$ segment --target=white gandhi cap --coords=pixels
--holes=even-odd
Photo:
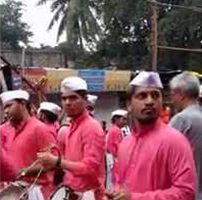
[[[61,92],[64,93],[70,91],[86,90],[87,92],[87,85],[86,81],[79,77],[67,77],[69,78],[65,78],[61,83]]]
[[[42,109],[43,110],[48,111],[56,115],[57,117],[60,113],[61,111],[61,109],[57,104],[50,102],[42,102],[40,105],[39,109],[38,110],[39,113]]]
[[[87,96],[87,100],[91,105],[95,105],[96,102],[98,98],[98,96],[94,95],[92,95],[88,94]]]
[[[163,89],[163,86],[158,73],[154,72],[151,72],[143,71],[139,73],[130,83],[130,85],[145,87],[151,87]]]
[[[125,110],[120,109],[113,111],[111,114],[111,118],[113,118],[115,116],[123,116],[123,117],[127,115],[128,112]]]
[[[17,99],[22,99],[28,101],[30,96],[28,92],[24,90],[11,90],[13,91],[8,91],[4,92],[0,95],[3,105],[5,106],[9,101]]]

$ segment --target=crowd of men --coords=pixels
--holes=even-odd
[[[4,91],[0,96],[3,104],[6,121],[0,125],[1,141],[1,181],[18,182],[29,185],[36,182],[29,192],[29,200],[50,200],[61,184],[67,186],[74,195],[71,199],[83,200],[202,200],[202,112],[200,106],[200,82],[194,75],[185,72],[174,77],[170,83],[171,98],[179,111],[167,124],[160,118],[163,105],[163,86],[158,73],[142,71],[130,82],[127,91],[127,106],[124,110],[119,108],[111,113],[111,127],[106,133],[99,122],[94,117],[94,108],[97,97],[89,94],[87,84],[84,80],[78,77],[67,77],[61,83],[61,100],[62,108],[51,102],[42,102],[35,116],[31,110],[29,93],[23,90]],[[58,120],[62,110],[66,113],[65,124],[61,125]],[[127,124],[127,118],[130,114],[130,128]],[[65,197],[57,198],[59,200],[63,200]]]

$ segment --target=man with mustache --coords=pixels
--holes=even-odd
[[[37,152],[42,151],[46,149],[51,145],[55,143],[55,139],[46,126],[46,125],[30,115],[30,106],[29,99],[30,97],[28,92],[23,90],[15,90],[3,92],[0,96],[2,100],[5,112],[7,114],[10,125],[14,128],[14,138],[12,133],[12,140],[8,143],[10,143],[6,150],[9,157],[12,158],[13,163],[15,166],[18,174],[22,172],[26,172],[25,177],[21,177],[21,179],[25,184],[29,183],[33,183],[36,176],[42,168],[42,165],[39,163],[32,167],[30,167],[37,159]],[[52,174],[46,173],[41,175],[37,182],[35,189],[37,191],[37,195],[42,199],[47,199],[50,194],[53,191]],[[35,200],[35,197],[32,197],[33,193],[30,192],[29,195],[30,200]]]
[[[168,126],[162,122],[159,116],[162,108],[162,93],[163,87],[160,79],[158,73],[154,72],[147,72],[143,71],[131,81],[128,91],[128,109],[132,116],[133,120],[133,124],[131,128],[131,135],[125,138],[119,147],[118,158],[118,180],[113,191],[107,193],[109,199],[118,200],[193,200],[195,195],[196,187],[196,175],[193,157],[189,144],[185,137],[176,130]]]

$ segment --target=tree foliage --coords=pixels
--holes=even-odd
[[[184,0],[182,1],[176,1],[175,4],[188,7],[196,7],[199,9],[195,10],[170,7],[170,11],[166,13],[164,17],[159,21],[159,41],[160,45],[164,45],[174,47],[194,49],[202,49],[202,0]],[[164,64],[167,68],[167,66],[171,68],[176,69],[176,67],[185,69],[202,70],[201,64],[202,62],[202,53],[196,53],[184,51],[170,51],[160,51],[160,64]]]
[[[136,68],[141,68],[147,63],[148,57],[148,39],[150,28],[149,22],[147,19],[148,11],[147,2],[139,0],[129,0],[125,1],[117,0],[104,0],[104,5],[103,10],[104,14],[103,16],[105,27],[105,31],[103,39],[100,43],[99,48],[101,55],[110,60],[113,59],[117,63],[118,67],[125,68],[132,68],[136,65]]]
[[[67,43],[62,45],[63,50],[68,54],[73,53],[74,57],[83,56],[80,50],[88,44],[92,44],[96,46],[96,51],[92,51],[86,62],[91,66],[96,64],[102,67],[113,65],[123,69],[129,68],[134,70],[136,69],[147,68],[151,66],[151,50],[150,46],[151,24],[151,2],[144,0],[128,0],[126,1],[118,0],[52,0],[51,10],[55,13],[49,27],[50,29],[55,22],[60,21],[60,26],[58,32],[59,37],[64,30],[67,35]],[[172,5],[177,5],[189,7],[198,7],[198,10],[202,10],[202,0],[159,0],[158,3],[164,3],[164,5],[157,5],[158,9],[158,33],[159,37],[158,44],[166,46],[184,48],[202,48],[202,13],[192,9],[178,8]],[[158,69],[201,69],[202,55],[199,53],[194,53],[183,51],[163,50],[159,48],[158,57]],[[45,3],[49,0],[40,0],[39,4]],[[101,28],[100,24],[104,25]]]
[[[129,0],[125,1],[117,0],[105,0],[104,7],[104,20],[106,27],[104,40],[101,42],[100,50],[104,56],[116,58],[115,59],[123,66],[135,68],[147,68],[151,66],[150,61],[151,50],[150,47],[151,21],[151,12],[150,8],[151,4],[147,1],[137,0]],[[202,11],[202,4],[201,0],[159,0],[160,3],[164,3],[164,5],[158,5],[158,31],[159,37],[158,44],[168,46],[184,48],[202,48],[202,13],[195,10],[182,9],[171,6],[174,5],[198,7]],[[167,68],[174,69],[178,68],[183,69],[197,69],[201,68],[202,58],[201,54],[182,51],[165,50],[159,49],[158,64],[158,69],[165,69]],[[119,62],[120,59],[123,63]]]
[[[85,44],[90,48],[93,43],[96,43],[98,37],[101,29],[98,23],[99,16],[100,12],[100,0],[70,0],[72,1],[66,0],[52,0],[51,11],[54,13],[48,28],[51,29],[54,24],[59,21],[59,27],[57,36],[58,40],[62,33],[66,32],[66,45],[73,50],[75,48],[80,47],[82,50]],[[39,0],[38,5],[46,4],[49,0]]]
[[[33,35],[32,34],[29,30],[29,26],[21,20],[22,15],[23,3],[12,0],[6,0],[0,4],[0,8],[1,12],[0,11],[1,31],[1,37],[2,47],[9,48],[14,48],[14,49],[19,47],[19,43],[20,41],[26,44],[28,44],[29,40],[29,37]]]

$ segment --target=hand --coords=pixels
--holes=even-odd
[[[37,153],[37,158],[41,164],[45,167],[54,168],[56,165],[58,158],[59,157],[54,156],[52,153],[48,152],[39,152],[41,153]]]
[[[114,190],[111,192],[107,192],[106,195],[108,198],[108,199],[115,200],[130,200],[130,195],[128,191],[124,189],[122,189],[116,190],[118,189]]]

